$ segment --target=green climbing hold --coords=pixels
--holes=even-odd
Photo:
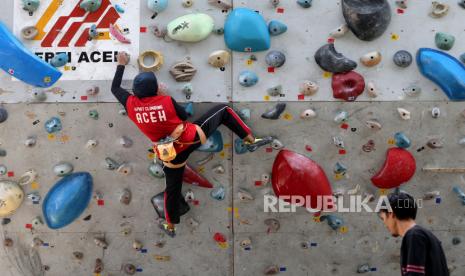
[[[100,7],[102,2],[101,0],[83,0],[80,4],[80,8],[85,10],[87,12],[93,12],[97,11]]]
[[[174,40],[186,42],[197,42],[205,39],[212,33],[214,26],[214,22],[213,18],[206,14],[191,14],[179,17],[168,23],[167,28],[167,33],[170,38]]]
[[[438,32],[435,37],[435,41],[436,45],[439,49],[446,50],[450,50],[453,46],[455,42],[455,37],[452,35],[446,33],[440,32]]]

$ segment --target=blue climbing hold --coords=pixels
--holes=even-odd
[[[238,154],[243,154],[248,152],[248,150],[242,139],[238,138],[237,138],[234,143],[234,149],[237,155]]]
[[[220,201],[224,200],[225,196],[225,190],[223,186],[222,185],[218,187],[211,191],[210,195],[215,199]]]
[[[224,37],[227,47],[234,51],[245,52],[251,52],[264,51],[270,49],[270,34],[266,22],[260,14],[252,10],[245,8],[236,8],[227,17],[224,27]]]
[[[98,10],[101,6],[102,2],[102,0],[83,0],[80,4],[80,8],[83,9],[87,12],[94,12]]]
[[[197,150],[203,152],[221,152],[223,149],[223,142],[222,135],[220,131],[216,130],[207,140],[205,144],[201,145]]]
[[[188,116],[191,117],[194,115],[194,106],[192,102],[190,102],[186,104],[185,103],[184,108]]]
[[[46,131],[51,134],[52,133],[60,131],[62,129],[62,125],[60,119],[56,117],[52,117],[52,118],[47,121],[46,120],[45,127]]]
[[[287,31],[287,26],[283,23],[279,21],[275,20],[269,21],[268,28],[270,35],[275,36],[279,35]]]
[[[245,109],[241,109],[238,113],[239,117],[243,120],[245,121],[250,119],[251,115],[251,110],[246,108]]]
[[[51,86],[61,77],[62,73],[58,70],[47,63],[25,48],[23,44],[12,34],[4,24],[0,20],[0,68],[12,76],[28,84],[39,87],[47,87]]]
[[[271,51],[266,55],[265,60],[266,64],[271,67],[275,68],[279,68],[280,67],[285,63],[286,59],[285,54],[279,51]]]
[[[123,9],[120,5],[116,4],[115,7],[116,11],[119,13],[124,13],[125,12],[124,7]]]
[[[457,186],[456,186],[454,187],[453,188],[453,192],[456,193],[459,198],[462,202],[463,205],[465,205],[465,194],[461,188]]]
[[[416,59],[419,70],[424,76],[440,86],[449,99],[453,101],[461,101],[465,100],[465,65],[461,64],[456,58],[446,53],[434,49],[426,48],[419,48]]]
[[[168,6],[168,0],[147,0],[147,5],[148,7],[152,12],[159,13],[165,10]]]
[[[312,5],[312,0],[297,0],[297,2],[301,7],[306,8],[310,8]]]
[[[320,221],[324,221],[326,220],[329,226],[334,230],[338,230],[343,224],[343,220],[335,215],[324,215],[320,217]]]
[[[256,84],[258,81],[259,80],[257,75],[253,72],[248,70],[245,70],[241,72],[239,76],[239,82],[242,86],[246,87],[250,87]]]
[[[67,53],[60,53],[56,55],[55,55],[50,62],[51,65],[57,68],[57,67],[61,67],[68,63],[69,62],[69,58]]]
[[[89,37],[92,38],[96,38],[98,35],[97,27],[94,23],[93,26],[92,24],[89,30]]]
[[[345,174],[347,171],[347,167],[343,164],[339,162],[337,162],[334,169],[334,173],[339,174]]]
[[[406,148],[410,147],[411,143],[407,136],[402,132],[399,132],[394,135],[395,142],[397,147],[402,148]]]
[[[27,11],[32,13],[33,12],[37,10],[40,4],[40,0],[22,0],[23,4],[23,9]]]
[[[70,224],[82,214],[87,207],[91,199],[92,195],[93,183],[92,176],[86,172],[77,172],[63,178],[55,184],[45,197],[42,208],[44,219],[49,228],[54,229],[62,228]]]

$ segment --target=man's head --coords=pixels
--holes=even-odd
[[[390,210],[382,209],[380,210],[379,215],[382,220],[389,231],[395,238],[401,235],[401,229],[400,225],[404,222],[411,222],[415,220],[417,212],[417,206],[415,200],[410,194],[399,192],[388,194],[388,199],[390,206]]]
[[[140,98],[155,96],[157,95],[158,89],[158,84],[157,79],[154,73],[152,72],[145,72],[139,74],[135,77],[133,85],[133,89],[134,95]]]

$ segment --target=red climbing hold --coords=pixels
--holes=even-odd
[[[213,188],[213,186],[210,182],[187,165],[184,172],[183,181],[189,184],[206,188]]]
[[[408,151],[404,149],[400,148],[390,148],[387,152],[386,160],[382,168],[376,175],[371,178],[372,183],[378,188],[387,189],[395,188],[408,181],[412,178],[415,173],[416,169],[416,163],[415,159],[412,154]]]
[[[302,155],[289,150],[281,150],[274,161],[272,173],[272,184],[274,192],[277,196],[303,196],[308,200],[307,195],[311,201],[304,204],[314,209],[318,207],[324,206],[324,204],[318,202],[318,196],[332,196],[332,191],[331,186],[325,173],[321,167],[314,161]],[[320,197],[319,201],[324,203],[324,200]]]
[[[334,74],[332,78],[333,97],[338,99],[342,99],[346,101],[354,101],[358,96],[362,94],[365,88],[365,82],[363,76],[353,71],[349,71],[351,72]]]

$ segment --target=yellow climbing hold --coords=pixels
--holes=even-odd
[[[284,119],[287,120],[292,120],[293,118],[293,116],[291,114],[287,113],[286,112],[283,116]]]
[[[147,156],[149,160],[153,160],[155,156],[155,154],[153,153],[149,153]]]
[[[332,73],[330,72],[326,72],[326,70],[323,74],[323,77],[326,78],[331,78],[332,77]]]
[[[221,151],[219,155],[221,158],[225,158],[226,155],[224,151]]]
[[[348,232],[348,227],[347,226],[343,226],[340,228],[340,232],[343,233],[343,234]]]
[[[394,145],[395,143],[395,139],[394,138],[390,138],[389,140],[388,138],[388,145]]]
[[[253,65],[253,60],[249,59],[246,61],[246,65],[250,66]]]
[[[379,189],[379,194],[382,195],[387,195],[388,194],[388,190],[386,189]]]
[[[394,33],[391,33],[391,40],[395,41],[399,40],[399,35]]]
[[[218,242],[218,244],[219,248],[223,249],[227,249],[228,247],[228,243],[226,242]]]
[[[340,180],[344,178],[344,174],[340,173],[336,173],[335,176],[335,180]]]
[[[51,140],[55,140],[56,136],[53,134],[48,134],[48,139]]]
[[[231,146],[231,144],[227,143],[225,145],[224,143],[224,148],[230,148]]]
[[[32,184],[31,182],[31,189],[36,190],[40,189],[39,188],[39,184],[37,182],[33,182]]]
[[[319,222],[317,223],[321,222],[320,217],[321,216],[314,216],[313,219],[314,222]]]
[[[270,100],[270,96],[269,95],[265,95],[264,98],[265,101],[269,101]]]

